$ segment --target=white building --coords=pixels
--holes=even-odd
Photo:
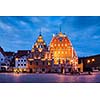
[[[4,51],[0,46],[0,65],[1,67],[4,63],[5,65],[5,55]]]
[[[7,63],[9,67],[15,67],[15,53],[13,52],[5,52],[5,56],[6,62]]]
[[[15,60],[15,68],[19,68],[24,69],[27,67],[27,58],[28,58],[30,54],[30,50],[19,50],[16,55]]]
[[[23,56],[19,58],[16,58],[15,61],[15,67],[18,68],[26,68],[27,60],[27,56]]]

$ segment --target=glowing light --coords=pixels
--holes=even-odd
[[[90,63],[90,60],[87,60],[87,63]]]
[[[93,63],[95,60],[96,59],[92,59]]]
[[[34,52],[34,49],[32,49],[32,52]]]
[[[41,57],[38,57],[39,60]]]
[[[37,49],[40,51],[38,52],[42,52],[42,48]]]
[[[50,62],[48,62],[48,65],[50,65]]]
[[[18,58],[15,59],[18,61]]]
[[[20,72],[22,72],[22,69],[19,69]]]
[[[74,54],[74,50],[70,41],[66,35],[65,35],[61,32],[59,33],[54,37],[53,38],[50,44],[50,53],[52,53],[53,54],[54,64],[57,64],[57,60],[55,59],[59,58],[57,59],[62,59],[63,58],[64,62],[68,57],[71,64],[75,62],[75,61],[78,62],[75,60],[77,57],[77,56],[78,55]],[[62,42],[58,40],[64,40]],[[75,59],[74,56],[76,56],[76,57]],[[70,60],[73,59],[73,61]]]
[[[30,59],[27,60],[32,61],[34,60],[30,58]]]
[[[37,57],[34,57],[34,59],[37,59]]]
[[[26,69],[23,70],[26,71]]]

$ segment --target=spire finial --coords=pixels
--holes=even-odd
[[[40,37],[41,35],[41,27],[40,29]]]
[[[61,24],[60,26],[60,33],[61,31]]]

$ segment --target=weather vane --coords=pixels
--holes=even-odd
[[[60,33],[61,31],[61,25],[59,27],[60,29]]]
[[[41,27],[40,29],[40,36],[41,34]]]

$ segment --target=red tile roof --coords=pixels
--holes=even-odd
[[[30,55],[28,54],[32,51],[28,50],[18,50],[18,52],[16,54],[16,58],[21,58],[19,57]]]
[[[14,52],[5,52],[5,55],[8,56],[13,56],[14,54]]]

